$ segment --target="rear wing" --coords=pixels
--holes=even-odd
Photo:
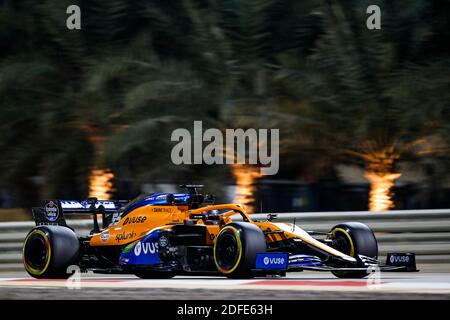
[[[98,200],[95,198],[89,198],[85,201],[65,200],[46,200],[43,207],[36,207],[32,208],[33,219],[37,225],[56,225],[67,226],[65,218],[65,215],[69,214],[86,214],[93,215],[94,229],[98,230],[97,214],[102,214],[103,227],[105,225],[106,219],[129,202],[129,200],[119,200],[115,201],[103,200]]]

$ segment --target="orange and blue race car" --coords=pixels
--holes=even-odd
[[[385,264],[378,260],[378,245],[372,230],[364,224],[357,222],[342,223],[331,228],[327,234],[304,230],[295,224],[274,222],[275,216],[270,213],[265,221],[254,221],[239,204],[214,204],[214,196],[200,194],[198,185],[184,185],[185,193],[158,193],[141,196],[131,201],[102,201],[92,197],[85,201],[47,200],[42,208],[33,208],[32,212],[36,225],[27,235],[23,247],[23,260],[26,271],[34,278],[68,278],[75,265],[83,272],[133,274],[141,278],[169,278],[179,275],[215,275],[233,278],[249,278],[257,276],[284,276],[286,272],[307,270],[328,271],[340,278],[363,278],[375,269],[382,271],[417,271],[414,253],[389,253]],[[93,218],[93,229],[88,236],[78,236],[66,222],[65,217],[73,214],[91,214]],[[101,228],[96,218],[101,215]]]

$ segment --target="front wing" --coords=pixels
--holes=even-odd
[[[358,265],[353,266],[337,267],[332,263],[327,260],[322,260],[316,256],[300,254],[296,254],[290,255],[286,253],[263,253],[257,254],[256,263],[256,270],[277,270],[290,272],[291,271],[301,271],[305,270],[318,271],[364,271],[373,272],[377,271],[390,272],[415,272],[420,271],[416,268],[415,257],[414,253],[388,253],[386,263],[379,260],[361,255],[358,256]]]

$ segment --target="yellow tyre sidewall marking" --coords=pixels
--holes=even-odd
[[[240,261],[242,257],[242,244],[239,233],[238,233],[237,229],[231,226],[225,226],[219,233],[216,238],[216,241],[214,245],[214,261],[219,271],[224,274],[229,274],[233,272],[239,265]],[[227,230],[231,230],[235,236],[237,242],[239,253],[238,259],[237,260],[235,264],[232,268],[228,270],[224,269],[219,265],[217,260],[216,257],[216,248],[217,240],[222,233],[226,231]]]
[[[351,237],[349,233],[345,230],[341,228],[334,228],[332,232],[333,236],[335,236],[336,232],[340,232],[344,234],[348,239],[350,243],[351,247],[350,249],[350,253],[349,255],[353,257],[355,256],[355,249],[352,238]]]
[[[32,274],[37,276],[41,275],[47,270],[50,263],[51,257],[51,248],[49,240],[47,234],[41,230],[37,229],[37,230],[32,231],[26,238],[24,242],[23,251],[23,255],[24,265],[27,271],[28,271]],[[44,267],[42,270],[38,270],[33,268],[29,265],[26,263],[25,254],[25,248],[28,240],[31,236],[37,234],[38,234],[42,236],[45,242],[46,247],[48,252],[46,262]]]

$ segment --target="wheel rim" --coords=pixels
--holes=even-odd
[[[351,236],[346,229],[341,228],[337,228],[332,230],[333,247],[339,251],[349,256],[356,257],[357,253]],[[366,276],[368,273],[365,271],[332,271],[333,274],[339,277],[350,278],[356,277],[359,278]]]
[[[214,250],[214,254],[216,265],[221,273],[231,273],[236,269],[239,264],[242,253],[242,249],[240,240],[236,230],[233,228],[227,228],[228,229],[223,229],[216,242]]]
[[[333,229],[334,245],[335,249],[347,255],[354,257],[355,255],[355,248],[352,240],[350,235],[344,230],[339,228],[334,230]]]
[[[51,253],[50,248],[50,244],[46,234],[40,230],[36,230],[28,236],[25,242],[24,250],[23,254],[25,267],[27,271],[34,275],[39,275],[43,274],[48,267],[50,261]]]

